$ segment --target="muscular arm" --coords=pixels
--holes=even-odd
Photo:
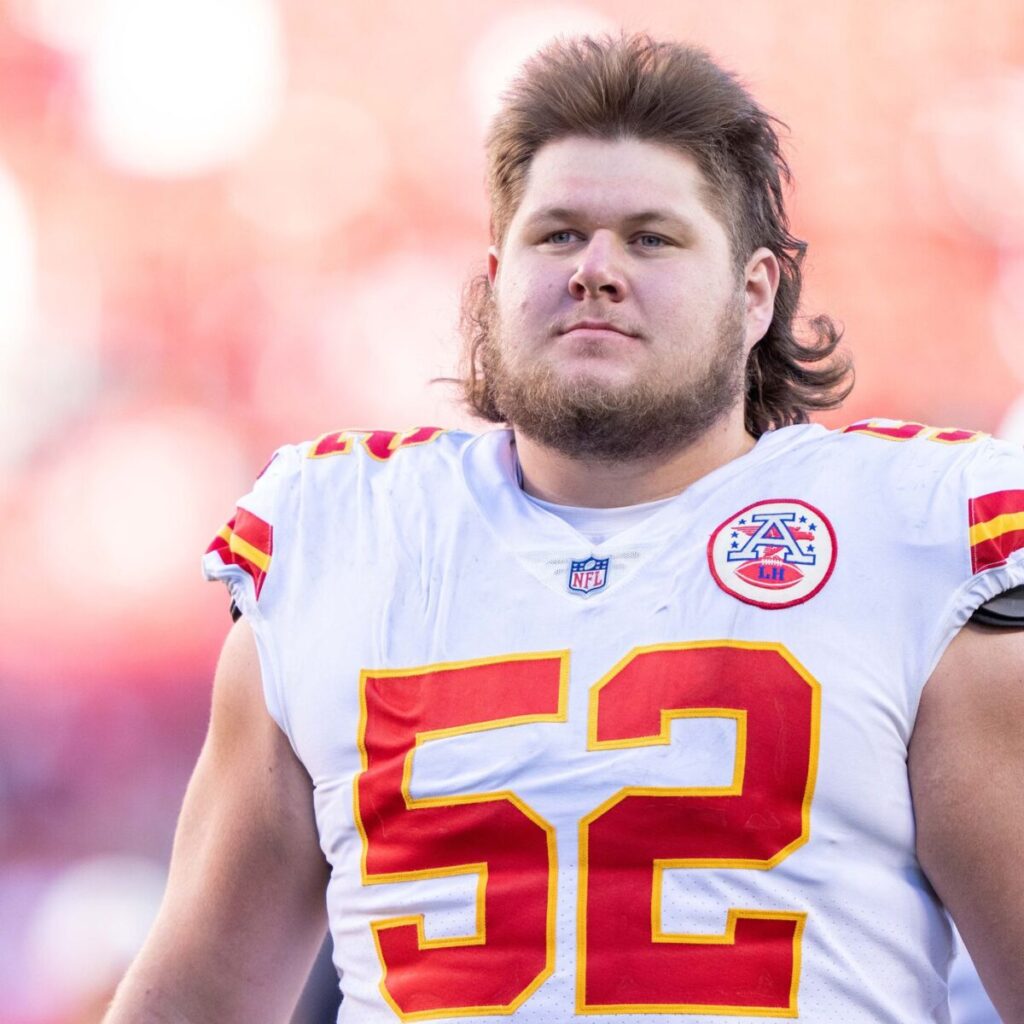
[[[150,937],[120,987],[104,1024],[253,1024],[288,1020],[325,930],[324,892],[329,872],[318,845],[313,817],[311,781],[264,705],[255,642],[243,619],[232,627],[217,668],[209,732],[185,797],[175,839],[166,895]]]
[[[967,625],[950,646],[924,690],[910,749],[909,765],[917,825],[917,853],[926,874],[956,922],[993,1003],[1005,1020],[1024,1021],[1024,887],[1019,870],[1024,862],[1024,631],[1010,631]]]

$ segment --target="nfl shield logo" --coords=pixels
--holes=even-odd
[[[609,558],[599,559],[591,555],[587,559],[571,561],[568,585],[569,591],[584,595],[598,591],[606,587]]]

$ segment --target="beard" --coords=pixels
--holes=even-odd
[[[571,458],[611,461],[655,457],[688,448],[742,399],[745,380],[745,323],[739,297],[721,313],[703,365],[654,368],[639,380],[616,386],[582,372],[572,376],[560,374],[545,360],[521,367],[510,365],[500,339],[503,328],[493,308],[489,334],[481,349],[481,365],[496,406],[505,420],[530,439]]]

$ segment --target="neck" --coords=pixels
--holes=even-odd
[[[653,456],[612,461],[576,458],[546,447],[515,430],[515,441],[523,479],[523,489],[530,495],[552,503],[583,507],[606,508],[639,504],[676,495],[712,471],[751,450],[756,441],[744,428],[743,414],[741,407],[713,425],[696,441],[684,448]]]

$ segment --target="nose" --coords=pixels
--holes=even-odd
[[[621,301],[627,294],[627,279],[623,268],[624,254],[614,233],[605,229],[597,230],[579,254],[579,262],[569,281],[569,292],[576,300],[605,297],[614,301]]]

